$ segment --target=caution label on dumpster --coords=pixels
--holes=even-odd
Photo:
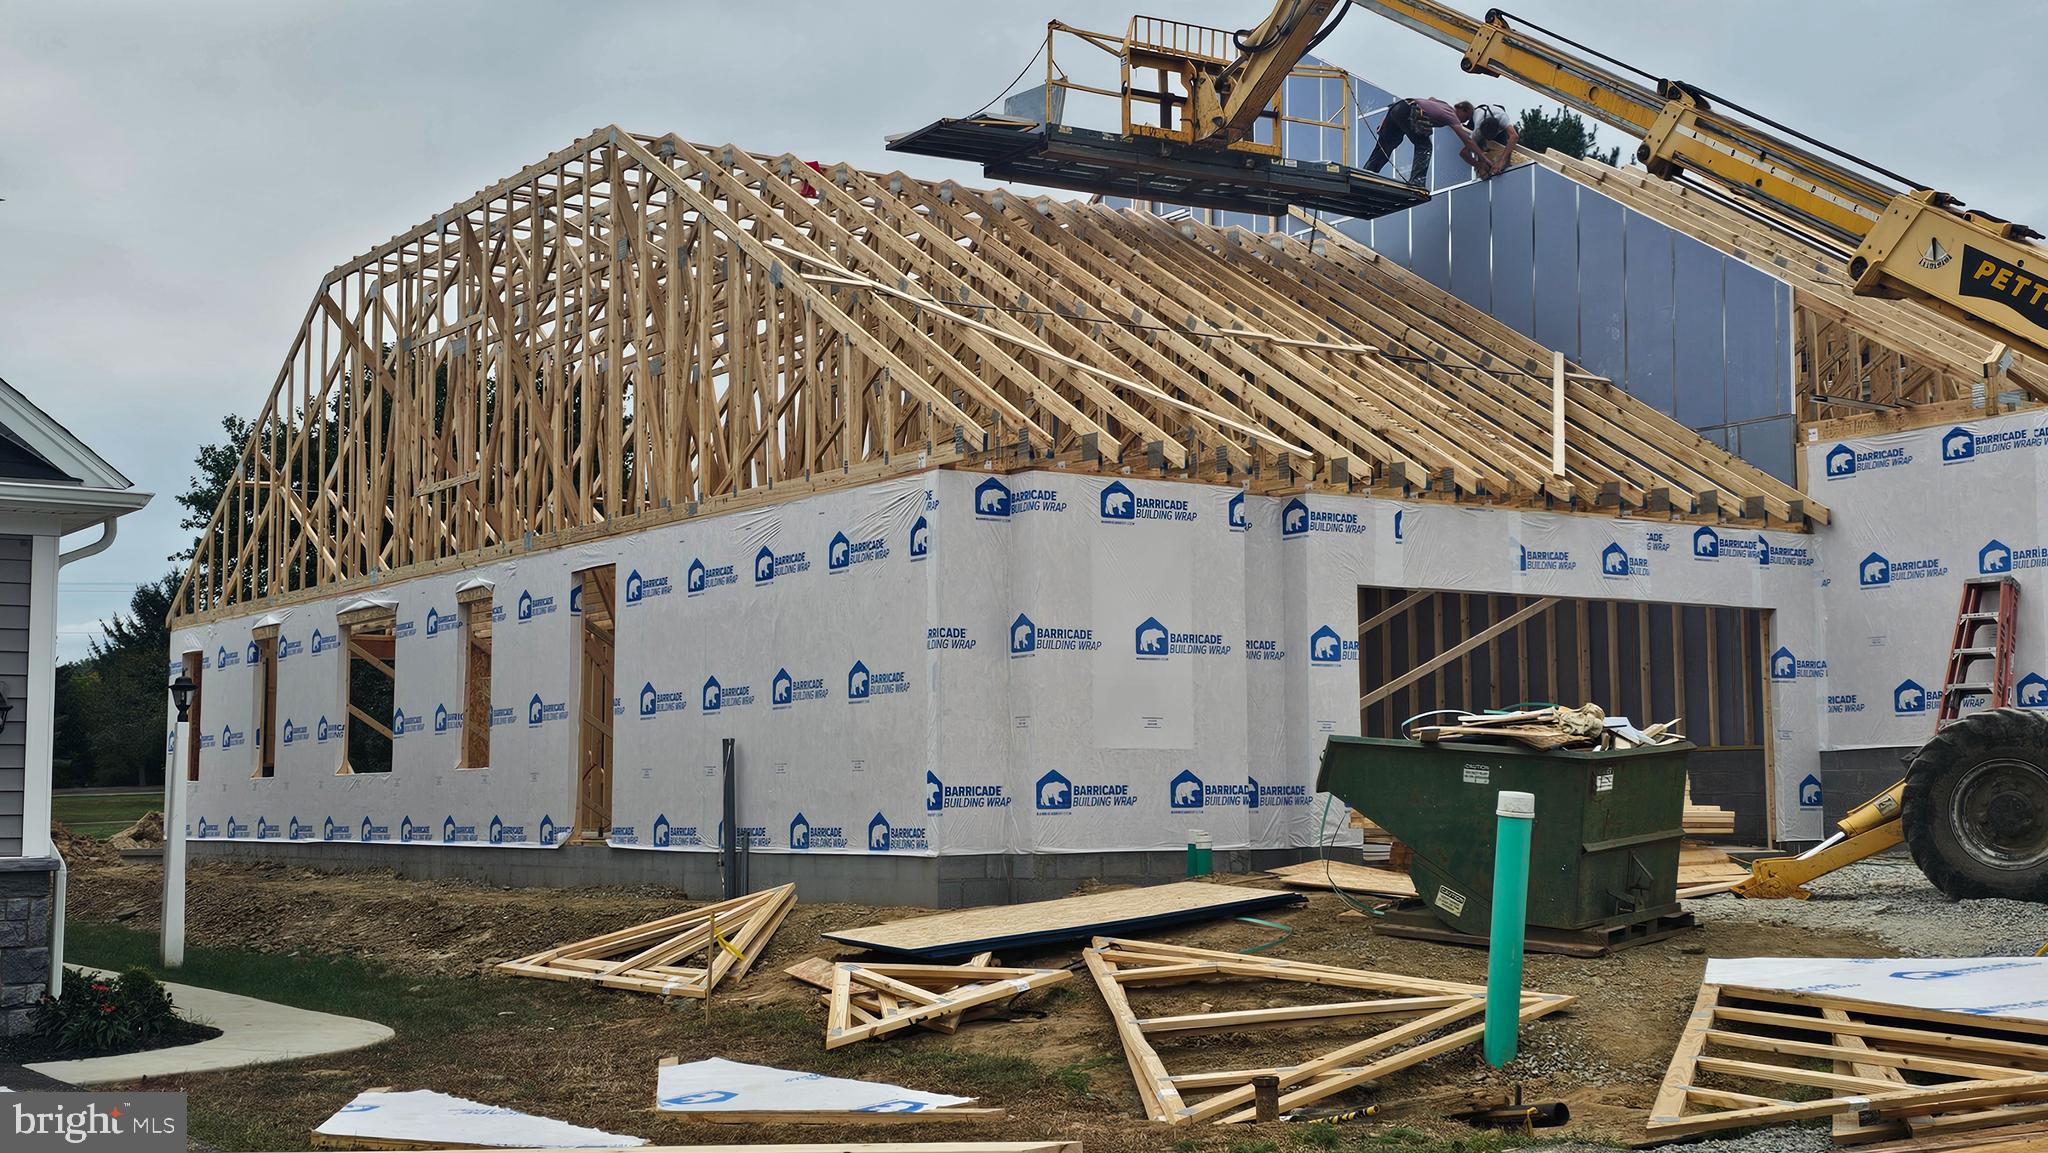
[[[1436,905],[1452,916],[1461,915],[1466,902],[1465,896],[1447,887],[1439,887],[1435,899]]]
[[[1490,783],[1490,769],[1486,766],[1467,764],[1462,769],[1462,783],[1480,785],[1486,785]]]
[[[1594,782],[1595,792],[1603,792],[1612,791],[1614,784],[1614,773],[1610,770],[1596,775]]]

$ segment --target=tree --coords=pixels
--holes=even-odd
[[[53,773],[60,788],[161,783],[165,756],[169,635],[167,621],[170,603],[182,574],[174,571],[134,591],[127,614],[117,613],[104,624],[105,636],[92,642],[87,658],[59,668],[56,691]]]
[[[230,413],[221,422],[225,440],[219,443],[202,445],[194,458],[198,473],[190,478],[187,490],[176,498],[187,513],[179,527],[201,534],[207,529],[217,508],[232,482],[250,436],[251,425],[244,417]],[[188,562],[195,556],[198,539],[196,535],[194,545],[168,558],[175,563]]]
[[[1536,152],[1554,150],[1577,159],[1588,159],[1611,165],[1618,164],[1620,146],[1613,146],[1604,151],[1598,149],[1594,131],[1577,112],[1562,107],[1551,113],[1538,107],[1522,110],[1517,126],[1521,147]]]
[[[169,558],[181,567],[134,589],[127,611],[103,622],[104,635],[92,642],[86,658],[58,667],[55,687],[52,773],[57,787],[161,784],[165,761],[170,642],[168,624],[173,599],[194,549]],[[176,501],[187,511],[181,527],[202,532],[232,480],[249,435],[249,422],[231,414],[222,421],[224,441],[201,446],[195,457],[196,473]]]

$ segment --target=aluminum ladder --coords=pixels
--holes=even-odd
[[[1983,576],[1964,580],[1936,723],[1936,731],[1962,718],[1964,698],[1983,695],[1988,703],[1967,711],[1973,712],[2004,707],[2009,703],[2012,684],[2012,659],[2015,645],[2019,595],[2019,585],[2011,576]],[[1988,676],[1978,666],[1990,664]]]

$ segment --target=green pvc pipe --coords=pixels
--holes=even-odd
[[[1502,791],[1497,798],[1497,828],[1484,1035],[1484,1057],[1490,1065],[1500,1069],[1515,1058],[1517,1045],[1523,969],[1534,795],[1526,792]]]

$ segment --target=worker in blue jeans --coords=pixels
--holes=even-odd
[[[1439,126],[1452,128],[1472,154],[1484,157],[1483,147],[1474,136],[1472,127],[1473,105],[1465,100],[1452,104],[1433,98],[1403,98],[1389,107],[1379,127],[1375,147],[1366,166],[1366,172],[1377,174],[1384,168],[1403,136],[1412,143],[1415,154],[1406,183],[1419,187],[1427,186],[1430,161],[1433,154],[1433,130]]]

